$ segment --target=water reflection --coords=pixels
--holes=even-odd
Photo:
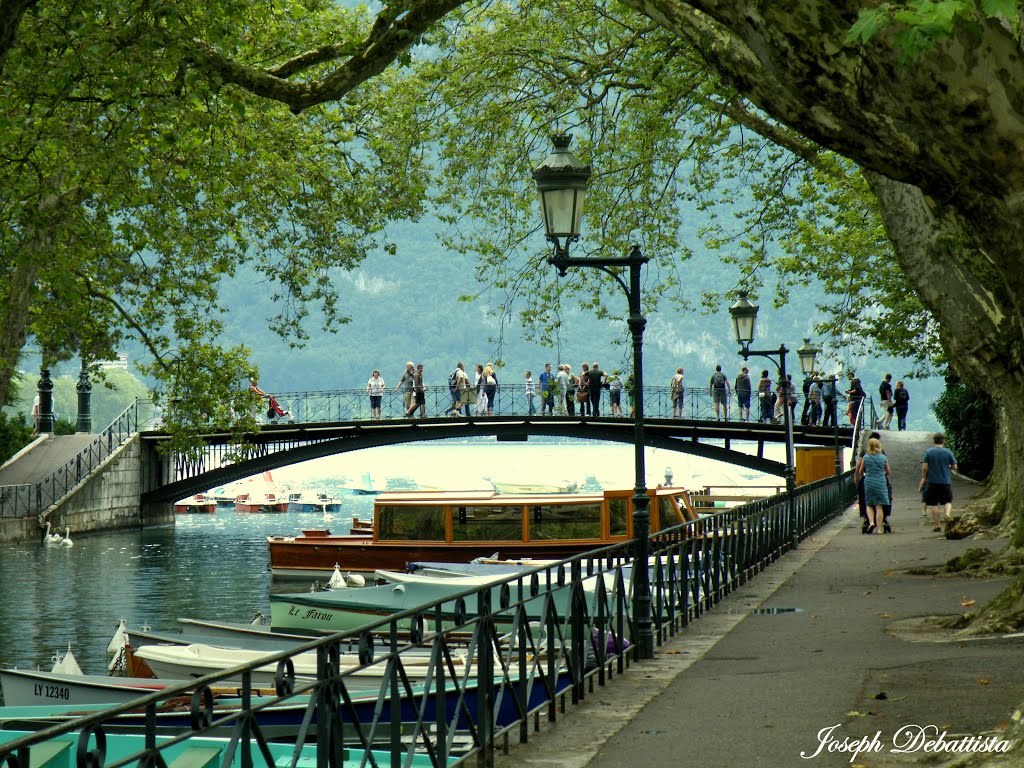
[[[147,624],[155,629],[176,630],[176,618],[184,616],[248,622],[258,609],[268,616],[270,580],[265,535],[276,533],[292,534],[304,527],[319,527],[325,524],[316,513],[267,515],[237,514],[230,510],[220,510],[214,515],[183,516],[172,526],[135,531],[76,536],[74,548],[48,547],[38,542],[8,546],[0,557],[0,584],[4,592],[0,607],[0,666],[49,670],[54,654],[66,652],[69,644],[85,673],[104,674],[107,646],[121,616],[134,628]],[[352,497],[330,525],[334,531],[346,530],[353,514],[366,518],[372,513],[372,497]],[[306,586],[294,583],[287,589],[300,590]]]

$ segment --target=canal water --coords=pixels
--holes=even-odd
[[[176,631],[178,616],[248,623],[258,610],[269,617],[269,592],[307,590],[309,585],[297,582],[271,583],[265,537],[270,534],[293,535],[303,528],[326,527],[335,533],[347,532],[351,518],[372,519],[373,496],[342,496],[342,510],[326,521],[320,513],[238,514],[231,509],[219,509],[215,515],[179,515],[174,526],[78,536],[72,531],[73,548],[46,546],[39,542],[0,546],[0,667],[50,670],[55,655],[71,649],[84,672],[102,675],[106,670],[106,648],[121,617],[132,629],[147,625],[155,631]],[[549,483],[575,482],[588,489],[633,487],[632,447],[572,441],[504,445],[485,439],[460,443],[395,446],[316,460],[273,472],[278,489],[332,491],[368,483],[378,488],[487,489],[495,481]],[[649,486],[663,481],[666,467],[671,467],[677,484],[695,488],[708,484],[749,485],[780,483],[779,479],[734,466],[650,448],[645,452]]]

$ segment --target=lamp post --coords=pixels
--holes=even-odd
[[[642,339],[646,321],[641,312],[641,269],[649,260],[635,244],[625,257],[569,257],[569,245],[579,240],[587,185],[592,170],[569,151],[570,135],[552,136],[554,150],[533,173],[540,199],[547,241],[554,245],[554,254],[547,260],[564,277],[570,267],[586,267],[598,269],[611,276],[623,290],[628,300],[629,313],[627,324],[632,336],[634,396],[634,447],[635,481],[632,519],[636,553],[633,574],[633,613],[637,628],[635,642],[637,657],[641,659],[653,659],[654,647],[651,613],[650,577],[647,565],[649,556],[650,502],[646,487],[644,447]],[[623,268],[628,268],[629,279],[628,284],[618,272]]]
[[[786,400],[783,404],[785,429],[786,451],[786,463],[785,478],[787,490],[788,518],[791,537],[791,548],[795,549],[798,544],[795,497],[795,474],[793,430],[793,414],[788,401],[793,386],[787,381],[786,364],[786,357],[789,351],[783,343],[777,350],[751,350],[749,345],[754,341],[757,312],[759,308],[748,301],[746,292],[741,292],[739,300],[729,309],[733,324],[736,340],[741,346],[739,353],[746,362],[750,356],[764,357],[777,365],[779,378],[785,389]],[[805,344],[797,352],[803,373],[808,376],[813,370],[818,349],[805,338]]]

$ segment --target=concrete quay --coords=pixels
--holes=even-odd
[[[922,632],[917,617],[960,614],[996,595],[1009,580],[909,573],[937,567],[971,547],[1001,548],[1004,540],[949,540],[934,531],[931,518],[922,517],[918,486],[921,454],[931,443],[931,433],[884,431],[881,441],[893,468],[893,534],[863,536],[856,506],[831,522],[658,649],[654,660],[638,663],[560,718],[495,760],[500,768],[597,768],[702,766],[846,766],[943,765],[953,756],[922,748],[902,754],[893,752],[907,736],[905,725],[946,731],[946,741],[968,736],[998,736],[1024,700],[1024,637],[958,641],[950,633]],[[861,753],[818,750],[826,730],[828,741],[876,745]],[[977,489],[973,484],[954,479],[954,513]]]

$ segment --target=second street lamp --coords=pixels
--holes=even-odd
[[[758,307],[748,301],[746,292],[741,292],[740,297],[729,310],[737,342],[742,346],[739,353],[746,360],[752,355],[766,358],[777,364],[779,379],[784,388],[784,399],[783,406],[785,429],[786,459],[785,479],[787,488],[788,524],[790,531],[791,547],[796,549],[799,538],[797,528],[795,496],[795,473],[793,427],[793,413],[789,401],[790,396],[795,390],[795,386],[788,381],[786,369],[786,357],[789,351],[783,343],[777,350],[751,350],[750,345],[755,337],[755,330]],[[810,343],[809,339],[805,339],[805,345],[798,351],[802,372],[808,376],[814,369],[815,359],[819,349]]]
[[[654,654],[649,568],[650,500],[646,488],[644,448],[642,339],[646,321],[641,312],[641,267],[650,260],[643,255],[639,246],[633,245],[626,257],[569,257],[569,245],[579,240],[587,185],[592,170],[569,152],[570,136],[553,136],[554,151],[533,173],[540,198],[547,240],[553,244],[555,253],[547,259],[564,277],[570,267],[586,267],[599,269],[614,278],[626,295],[629,307],[628,325],[632,338],[633,360],[635,488],[633,498],[633,532],[635,543],[635,558],[633,572],[633,616],[636,628],[634,640],[637,659],[652,659]],[[628,285],[619,273],[622,268],[628,268],[629,277]]]

